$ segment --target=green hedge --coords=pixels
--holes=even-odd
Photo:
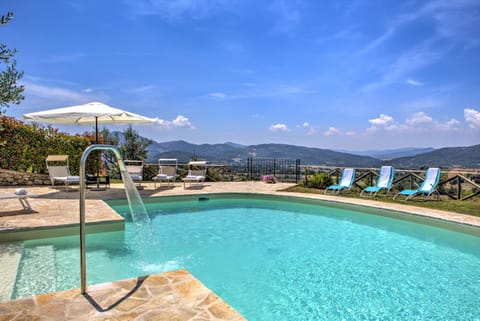
[[[325,173],[316,173],[308,179],[308,183],[306,187],[324,189],[333,184],[333,180],[332,177]]]
[[[77,175],[79,171],[79,164],[82,153],[91,143],[88,137],[77,135],[73,136],[59,131],[49,126],[44,127],[37,124],[29,125],[12,117],[2,116],[0,119],[0,168],[30,173],[46,173],[45,159],[47,155],[56,154],[60,154],[69,155],[70,169],[73,175]]]

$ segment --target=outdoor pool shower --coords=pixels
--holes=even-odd
[[[86,148],[81,157],[80,162],[80,171],[79,175],[80,179],[80,244],[80,260],[81,282],[81,293],[86,295],[86,264],[85,241],[85,203],[86,181],[85,165],[88,156],[92,151],[97,150],[111,151],[115,154],[121,173],[124,173],[126,169],[120,153],[118,149],[112,145],[94,144]],[[122,179],[125,184],[125,180],[123,174],[122,175]]]

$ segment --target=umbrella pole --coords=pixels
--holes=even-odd
[[[99,142],[98,137],[98,117],[95,117],[95,121],[96,137],[96,144],[100,143]]]
[[[96,190],[99,191],[104,189],[100,189],[99,183],[100,181],[100,177],[99,168],[100,158],[102,151],[100,150],[97,151],[96,160],[96,179],[97,185]],[[96,144],[99,144],[98,127],[98,118],[96,115],[95,120],[95,130]]]
[[[97,179],[96,177],[97,183],[97,191],[99,188],[99,154],[102,152],[98,151],[97,150],[96,168],[96,173]],[[98,137],[98,117],[95,117],[95,126],[96,140],[96,144],[100,143],[99,142]]]

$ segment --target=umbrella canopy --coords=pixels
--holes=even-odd
[[[96,128],[96,140],[98,144],[98,123],[105,124],[147,123],[152,123],[157,120],[109,106],[99,102],[92,102],[86,104],[60,108],[37,112],[23,115],[24,119],[55,124],[66,124],[89,125],[95,124]]]

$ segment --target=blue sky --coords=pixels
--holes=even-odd
[[[26,113],[96,101],[151,117],[160,117],[155,125],[134,125],[140,134],[160,142],[181,139],[194,143],[218,143],[231,141],[242,144],[283,143],[324,148],[358,150],[412,147],[468,146],[480,143],[480,2],[476,0],[365,1],[267,0],[119,0],[115,1],[81,0],[3,0],[2,13],[13,10],[15,17],[9,24],[0,27],[0,39],[10,47],[18,49],[17,60],[19,69],[24,70],[25,102],[8,108],[7,115],[18,117]],[[82,132],[90,129],[83,127],[59,127],[70,132]],[[108,126],[112,130],[122,130],[123,126]]]

